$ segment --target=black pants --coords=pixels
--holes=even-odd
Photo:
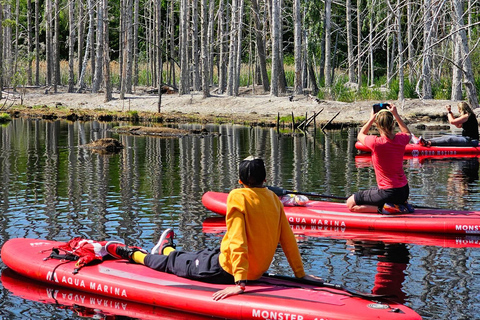
[[[174,274],[181,277],[210,283],[229,284],[234,284],[234,277],[223,269],[219,263],[219,259],[220,250],[205,249],[197,252],[172,251],[169,255],[149,254],[145,257],[144,264],[149,267],[158,271]]]

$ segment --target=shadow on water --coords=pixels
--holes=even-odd
[[[302,135],[279,135],[275,129],[252,128],[233,125],[181,125],[187,129],[207,129],[216,135],[188,135],[172,138],[149,137],[113,134],[110,129],[123,123],[74,122],[15,119],[8,126],[0,127],[0,243],[16,237],[42,238],[65,241],[77,236],[99,240],[117,240],[151,249],[163,230],[168,227],[175,227],[178,237],[178,246],[190,250],[218,246],[222,237],[203,232],[203,220],[214,215],[201,205],[201,196],[207,191],[227,192],[237,186],[238,161],[252,154],[265,159],[268,184],[294,190],[346,197],[358,190],[376,184],[372,166],[357,166],[354,145],[357,131],[353,128],[324,133],[319,130]],[[391,291],[401,286],[406,304],[427,319],[475,319],[480,303],[480,286],[477,282],[479,254],[474,246],[447,247],[399,239],[408,243],[402,247],[409,252],[409,259],[402,268],[385,267],[395,278],[386,288]],[[405,161],[405,169],[411,189],[411,202],[420,205],[475,210],[480,210],[478,158],[441,160]],[[307,273],[315,274],[329,281],[369,293],[376,280],[380,261],[378,257],[352,254],[344,236],[314,235],[306,233],[297,237]],[[0,303],[0,316],[16,319],[45,312],[45,304],[20,299],[2,286],[2,299]],[[78,147],[98,139],[114,137],[125,146],[117,155],[103,155]],[[272,273],[291,274],[280,249],[271,268]],[[49,307],[47,313],[52,318],[81,318],[75,313]],[[383,242],[385,247],[394,247],[395,243]],[[383,278],[378,283],[389,283]]]

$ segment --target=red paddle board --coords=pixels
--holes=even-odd
[[[306,284],[269,277],[262,277],[259,281],[249,282],[245,293],[218,301],[212,300],[212,294],[226,286],[194,281],[150,269],[142,265],[129,263],[125,260],[108,260],[95,265],[83,267],[77,274],[72,274],[75,262],[64,262],[54,259],[43,260],[49,256],[50,248],[65,244],[53,241],[17,238],[9,240],[2,246],[1,257],[5,265],[21,275],[49,284],[116,299],[146,304],[203,315],[233,319],[286,319],[293,320],[348,319],[352,320],[361,319],[422,319],[417,313],[405,306],[389,300],[369,300],[353,295],[349,291],[317,285]]]
[[[345,203],[340,203],[321,201],[310,201],[304,206],[285,207],[285,212],[288,219],[291,224],[300,225],[310,225],[325,228],[343,228],[344,230],[359,229],[391,231],[449,234],[480,234],[480,212],[476,211],[460,211],[445,209],[432,210],[430,209],[416,209],[414,213],[402,214],[393,214],[387,215],[375,213],[356,213],[349,211]],[[218,214],[226,215],[226,207],[227,193],[214,192],[210,191],[205,193],[202,197],[202,202],[206,208]]]

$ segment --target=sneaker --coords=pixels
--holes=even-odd
[[[133,246],[128,247],[123,243],[116,241],[108,241],[105,246],[105,250],[113,257],[117,259],[121,259],[130,260],[131,257],[134,252],[139,251],[145,252],[145,251],[137,247],[133,247]]]
[[[420,137],[418,143],[418,144],[422,146],[429,147],[431,146],[431,142],[424,139],[425,138]]]
[[[385,203],[383,207],[382,212],[384,214],[406,213],[409,213],[409,211],[407,207],[403,205],[399,205],[390,203]]]
[[[174,248],[176,247],[173,241],[173,240],[175,236],[173,229],[169,228],[164,231],[156,245],[155,245],[151,251],[151,254],[163,254],[163,250],[164,248],[169,246]]]
[[[414,208],[410,203],[406,202],[405,201],[404,205],[408,211],[408,213],[414,213],[415,209]]]

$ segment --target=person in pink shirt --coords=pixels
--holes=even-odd
[[[367,190],[361,190],[350,196],[347,200],[347,205],[350,211],[355,212],[372,212],[385,213],[408,212],[414,209],[406,203],[409,195],[409,189],[408,182],[403,169],[403,157],[405,149],[411,138],[411,132],[399,115],[395,105],[390,104],[376,113],[372,110],[370,118],[364,126],[359,131],[357,138],[361,143],[371,149],[373,166],[375,171],[377,186],[371,188]],[[368,133],[371,127],[375,123],[380,133],[380,136],[370,135]],[[401,131],[400,133],[394,133],[395,119]]]

